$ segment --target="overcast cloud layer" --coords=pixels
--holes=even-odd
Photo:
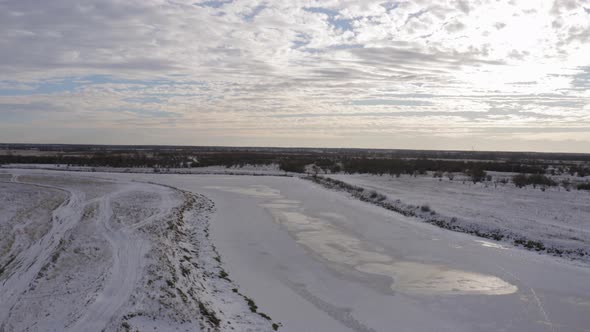
[[[369,147],[397,148],[564,151],[590,152],[590,0],[522,1],[382,1],[358,0],[328,1],[215,1],[147,0],[53,1],[0,0],[0,142],[226,145]]]

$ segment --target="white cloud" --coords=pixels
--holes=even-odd
[[[205,130],[221,143],[228,131],[269,144],[285,144],[296,136],[339,137],[344,145],[358,146],[375,140],[371,146],[380,146],[383,132],[414,134],[425,143],[422,127],[431,135],[486,138],[476,130],[483,124],[499,137],[522,134],[503,129],[516,122],[539,128],[590,126],[588,114],[589,95],[590,13],[590,1],[531,1],[518,5],[510,1],[315,1],[309,0],[257,2],[248,0],[195,2],[154,0],[134,1],[89,1],[81,5],[62,0],[39,3],[25,0],[0,2],[0,120],[11,117],[2,128],[19,126],[33,129],[42,124],[46,128],[91,126],[121,131],[156,127],[173,135],[178,128]],[[565,141],[572,139],[590,142],[590,133],[559,131]],[[313,141],[319,145],[334,145],[332,139]],[[357,100],[376,100],[358,105]]]

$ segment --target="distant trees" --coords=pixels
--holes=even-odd
[[[512,181],[517,187],[521,188],[528,185],[532,185],[535,189],[537,185],[546,186],[554,186],[558,184],[550,178],[544,175],[540,174],[533,174],[529,175],[523,174],[518,174],[512,177]]]
[[[307,161],[296,160],[288,159],[284,159],[286,160],[281,160],[279,163],[279,168],[284,171],[287,172],[304,173],[305,171],[305,166],[307,165]]]
[[[186,167],[263,165],[276,164],[282,170],[287,172],[304,173],[307,165],[315,165],[310,170],[314,173],[362,173],[397,176],[404,174],[416,176],[429,174],[441,181],[444,176],[451,180],[464,173],[468,181],[489,183],[493,179],[485,172],[502,172],[519,173],[512,178],[512,182],[519,188],[529,185],[546,187],[556,185],[555,181],[544,175],[553,173],[557,175],[568,174],[582,177],[590,175],[590,155],[565,155],[557,154],[545,159],[535,159],[536,154],[443,152],[439,151],[394,151],[396,152],[349,149],[306,149],[216,148],[154,147],[109,147],[68,146],[55,150],[55,154],[27,154],[7,153],[0,156],[0,164],[52,164],[95,167],[147,168],[162,171],[175,168]],[[576,185],[580,180],[575,180],[570,183],[562,183],[564,188],[588,190],[588,184]],[[495,184],[505,182],[501,176],[496,178]]]
[[[477,166],[475,166],[465,171],[467,176],[469,176],[470,180],[474,183],[485,181],[487,173],[484,170]]]
[[[527,174],[517,174],[512,177],[512,181],[517,187],[521,188],[527,185],[528,183],[528,179],[526,175]]]
[[[574,166],[570,166],[569,171],[570,175],[576,175],[580,177],[584,177],[588,175],[590,175],[590,167],[584,167],[580,165],[576,165]]]

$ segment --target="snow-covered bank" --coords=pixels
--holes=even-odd
[[[323,177],[319,176],[307,178],[328,188],[345,191],[359,199],[408,216],[414,216],[424,221],[446,229],[466,233],[485,238],[508,243],[531,250],[588,262],[590,258],[590,193],[585,191],[567,191],[560,188],[539,189],[529,188],[518,188],[510,184],[491,184],[444,180],[425,176],[419,177],[404,176],[400,177],[368,175],[351,175],[336,174]]]
[[[13,181],[1,184],[0,225],[2,232],[0,263],[0,331],[116,331],[173,330],[178,331],[248,329],[270,331],[277,327],[268,316],[253,309],[250,299],[241,294],[221,265],[221,259],[209,238],[209,218],[214,209],[214,203],[202,196],[159,185],[126,181],[110,181],[82,175],[21,170],[0,179]]]

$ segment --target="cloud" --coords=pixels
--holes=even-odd
[[[551,13],[554,15],[560,15],[565,11],[570,11],[581,7],[581,3],[580,2],[579,4],[577,0],[554,0],[553,5],[551,9]]]
[[[316,144],[333,144],[329,136],[347,140],[342,146],[379,141],[383,132],[422,136],[454,127],[448,135],[478,135],[476,127],[509,128],[517,122],[532,128],[575,128],[589,125],[588,59],[590,36],[587,1],[539,1],[523,4],[492,1],[324,1],[300,0],[279,2],[246,0],[184,1],[145,0],[141,1],[90,0],[78,5],[66,0],[40,2],[24,0],[0,2],[0,122],[21,128],[61,128],[65,122],[71,130],[87,126],[118,131],[117,137],[141,128],[160,128],[159,140],[166,131],[172,136],[180,127],[208,133],[212,137],[206,142],[223,141],[228,131],[249,138],[251,142],[288,143],[286,137],[322,136]],[[570,138],[564,130],[562,139],[590,139],[574,129]],[[498,136],[509,134],[498,129]]]
[[[462,0],[458,0],[457,3],[458,8],[464,13],[467,14],[469,14],[470,10],[471,10],[468,1]]]
[[[494,24],[494,27],[499,30],[503,29],[505,26],[506,28],[506,24],[502,22],[498,22]]]
[[[453,33],[458,32],[465,29],[465,25],[462,22],[456,21],[446,25],[445,28],[448,32]]]

